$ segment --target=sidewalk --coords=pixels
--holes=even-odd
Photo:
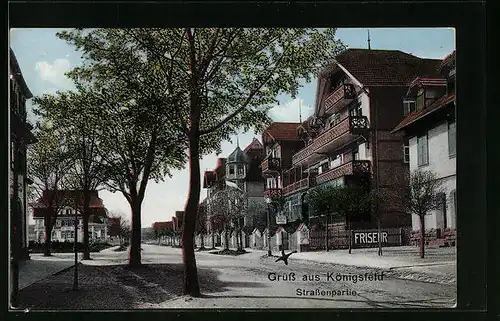
[[[52,256],[46,257],[41,253],[36,253],[34,254],[30,254],[30,260],[20,262],[19,273],[19,289],[22,289],[45,278],[74,266],[74,253],[53,253]],[[80,262],[80,254],[78,259]]]
[[[383,256],[378,256],[378,248],[358,249],[353,249],[350,255],[347,250],[335,250],[327,252],[323,251],[319,252],[305,252],[293,254],[292,258],[296,259],[335,264],[382,270],[386,275],[398,278],[409,279],[435,283],[448,284],[456,284],[456,247],[440,248],[425,248],[425,256],[422,260],[419,255],[419,248],[414,246],[403,246],[401,247],[389,247],[383,248]]]

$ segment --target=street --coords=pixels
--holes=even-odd
[[[79,268],[80,291],[71,292],[73,268],[27,287],[21,291],[21,301],[24,307],[30,309],[91,309],[180,308],[392,308],[453,307],[456,296],[456,286],[387,277],[376,270],[294,259],[294,255],[290,256],[288,265],[275,261],[277,257],[267,258],[265,251],[256,251],[238,256],[217,255],[206,252],[196,252],[199,282],[202,294],[201,298],[182,297],[182,254],[180,249],[156,245],[142,244],[142,257],[143,267],[135,269],[126,268],[128,252],[116,252],[108,250],[92,254],[93,260],[83,261]]]

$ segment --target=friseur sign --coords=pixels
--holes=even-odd
[[[402,228],[391,228],[389,229],[381,229],[380,235],[378,229],[362,230],[353,230],[351,238],[353,248],[370,247],[378,247],[379,239],[383,246],[397,246],[402,245]]]

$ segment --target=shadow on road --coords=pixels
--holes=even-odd
[[[47,278],[31,285],[20,291],[20,297],[21,307],[33,310],[106,310],[134,309],[142,303],[157,304],[172,299],[182,295],[183,275],[183,264],[145,264],[137,268],[130,268],[126,265],[95,266],[78,264],[79,279],[79,291],[72,291],[74,268],[70,268],[62,273]],[[201,293],[212,294],[226,291],[231,287],[243,288],[260,287],[265,287],[264,284],[249,282],[227,282],[220,280],[220,272],[209,268],[198,268],[198,275]]]

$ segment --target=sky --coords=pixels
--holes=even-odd
[[[17,28],[10,31],[10,45],[15,54],[26,82],[35,97],[47,93],[54,93],[58,90],[68,90],[74,88],[72,83],[64,74],[81,63],[80,54],[75,51],[74,47],[57,38],[55,34],[62,29],[29,29]],[[422,58],[442,59],[455,49],[455,31],[451,28],[370,28],[371,49],[381,49],[400,50]],[[142,226],[147,227],[158,221],[169,221],[176,211],[184,209],[188,191],[188,169],[173,172],[173,177],[159,183],[149,181],[142,207]],[[316,81],[312,79],[311,83],[304,83],[295,99],[289,96],[278,96],[280,104],[272,109],[269,115],[274,121],[289,122],[299,121],[299,104],[303,120],[312,114],[315,101]],[[367,28],[342,28],[337,30],[337,37],[349,48],[367,48]],[[129,219],[130,215],[130,208],[122,193],[113,193],[103,190],[98,193],[108,210]],[[236,138],[232,137],[233,143],[224,142],[220,156],[213,154],[205,156],[201,162],[201,171],[214,168],[218,157],[226,157],[236,148]],[[249,132],[238,135],[240,145],[243,149],[255,137],[261,140],[260,135]],[[33,120],[30,101],[27,105],[29,119]],[[200,201],[206,197],[206,191],[202,190]],[[34,223],[31,217],[29,222]]]

